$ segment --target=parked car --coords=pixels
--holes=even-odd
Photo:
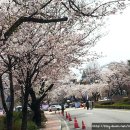
[[[64,108],[69,108],[69,105],[68,104],[64,104]]]
[[[105,97],[102,99],[98,101],[105,101],[112,100],[107,97]]]
[[[14,111],[19,112],[23,111],[22,110],[22,106],[16,106],[14,109]],[[30,107],[27,107],[27,110],[30,111],[31,111]]]
[[[105,98],[103,100],[107,101],[105,100],[110,100],[108,97],[103,97]]]
[[[49,105],[48,111],[54,111],[61,110],[61,106],[59,105],[51,105],[50,107]]]
[[[22,106],[16,106],[14,109],[14,111],[18,112],[22,111]]]
[[[75,107],[75,103],[73,102],[71,103],[70,104],[71,109],[72,108]]]

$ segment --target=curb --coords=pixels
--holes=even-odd
[[[59,128],[58,129],[58,130],[62,130],[61,121],[62,120],[59,120],[60,124]]]

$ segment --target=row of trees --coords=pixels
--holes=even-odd
[[[101,68],[95,63],[87,65],[86,69],[84,69],[81,78],[82,79],[78,82],[75,81],[73,84],[69,85],[70,84],[64,85],[64,91],[62,87],[57,90],[55,90],[60,95],[61,99],[71,96],[73,96],[77,97],[81,99],[86,95],[90,99],[96,101],[104,97],[113,98],[117,98],[127,96],[129,97],[130,95],[130,67],[128,63],[120,62],[113,62]],[[55,96],[57,97],[58,98],[56,94]]]
[[[123,9],[125,5],[124,1],[109,1],[105,3],[98,1],[99,2],[80,0],[82,1],[74,0],[30,0],[32,1],[24,0],[8,0],[0,3],[0,71],[0,89],[2,102],[6,115],[7,130],[12,130],[13,122],[13,117],[14,99],[18,91],[22,98],[22,119],[21,130],[27,130],[27,106],[29,105],[34,113],[33,121],[39,126],[41,125],[40,103],[52,88],[57,85],[57,81],[69,72],[69,67],[74,66],[82,62],[81,57],[88,54],[90,48],[94,46],[97,41],[101,36],[102,34],[96,33],[103,22],[102,21],[104,16],[115,13],[118,10]],[[7,106],[5,96],[5,88],[8,88],[9,92],[10,100],[10,104],[11,105]],[[47,87],[45,84],[44,78],[46,78],[51,82]],[[38,96],[38,90],[39,86],[43,87],[42,92]],[[29,96],[31,100],[30,105],[28,101]]]
[[[130,67],[128,63],[122,63],[124,62],[118,63],[114,63],[116,62],[112,63],[111,63],[107,66],[109,70],[109,74],[107,71],[106,76],[106,81],[108,85],[109,90],[108,93],[108,97],[110,98],[115,95],[121,95],[128,96],[130,92],[130,85],[129,87],[130,81],[130,73],[129,69]]]

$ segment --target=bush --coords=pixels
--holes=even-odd
[[[107,102],[102,102],[101,105],[111,105],[115,103],[112,101],[105,101]]]
[[[21,119],[17,119],[19,120],[15,120],[13,127],[13,130],[20,130],[21,128],[21,121],[22,123]]]
[[[37,127],[35,123],[31,121],[28,121],[27,130],[37,130]]]
[[[27,128],[27,130],[37,130],[37,127],[35,123],[31,121],[28,121]],[[21,119],[18,120],[14,122],[13,130],[21,130],[21,121],[22,123]]]
[[[22,121],[21,117],[22,119],[22,112],[13,112],[13,130],[21,130],[21,125]],[[6,121],[5,123],[6,117],[4,116],[0,116],[0,130],[6,130]],[[37,128],[36,124],[29,119],[28,122],[27,130],[37,130]]]
[[[95,105],[95,108],[107,108],[110,109],[108,108],[113,109],[130,109],[130,105],[117,105],[113,104],[115,105]]]
[[[21,125],[22,121],[21,119],[22,117],[22,112],[15,112],[13,113],[14,119],[14,125],[13,130],[20,130]],[[37,130],[37,127],[35,123],[31,121],[32,113],[33,112],[28,112],[28,119],[27,130]]]
[[[0,116],[0,130],[4,130],[5,126],[5,117],[4,116]]]
[[[124,105],[122,104],[126,105],[130,105],[130,99],[129,98],[125,98],[121,100],[116,103],[117,104],[119,104]]]
[[[22,112],[13,112],[13,116],[14,122],[17,120],[21,119],[22,117]]]

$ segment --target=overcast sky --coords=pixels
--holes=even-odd
[[[96,50],[98,52],[103,52],[103,54],[105,57],[98,60],[101,66],[102,65],[109,63],[113,61],[119,61],[117,62],[124,61],[128,61],[126,60],[130,59],[130,7],[126,7],[128,8],[122,13],[124,14],[119,15],[115,15],[111,17],[110,18],[107,24],[108,24],[107,28],[108,32],[108,34],[100,40],[96,46],[95,46],[94,50]]]
[[[105,37],[103,37],[91,51],[95,51],[99,53],[100,54],[102,52],[104,56],[104,57],[97,60],[97,61],[101,67],[102,66],[108,64],[108,63],[116,61],[117,62],[130,60],[130,5],[123,13],[119,15],[115,15],[111,16],[107,22],[106,28],[105,30],[107,34]],[[73,69],[73,72],[80,77],[81,75],[77,70]],[[83,68],[86,66],[84,63]]]

